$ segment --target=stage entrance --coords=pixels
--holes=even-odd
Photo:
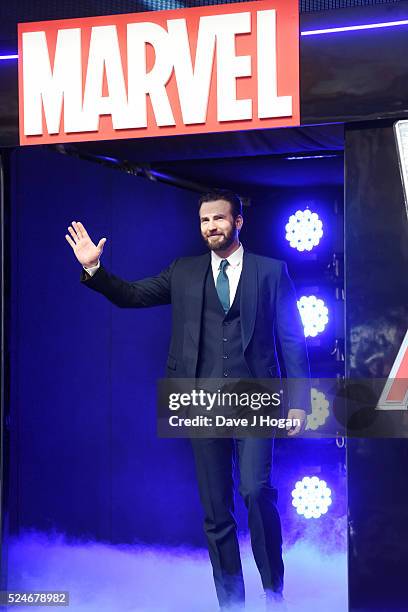
[[[168,563],[191,591],[202,589],[202,611],[216,608],[204,538],[191,451],[188,440],[163,440],[156,437],[156,380],[163,376],[170,334],[171,307],[136,310],[118,309],[79,284],[80,269],[63,237],[70,222],[80,219],[94,239],[107,238],[102,263],[115,274],[130,280],[156,274],[176,258],[205,252],[199,231],[197,204],[199,193],[217,187],[235,191],[243,200],[245,224],[240,237],[246,250],[287,261],[299,299],[315,299],[325,315],[319,331],[310,333],[311,320],[304,320],[313,379],[343,380],[345,374],[344,273],[344,126],[310,128],[176,138],[15,149],[8,159],[11,241],[11,355],[10,418],[19,425],[10,431],[9,534],[8,574],[10,587],[22,586],[23,574],[36,569],[31,553],[56,558],[58,588],[75,589],[81,601],[81,579],[58,571],[58,559],[70,562],[81,551],[89,556],[82,572],[92,576],[93,591],[98,594],[102,574],[93,572],[93,545],[107,565],[117,563],[122,547],[137,544],[129,563],[147,563],[140,602],[144,610],[160,607],[160,594],[149,572],[158,566],[163,580],[168,580]],[[279,492],[279,507],[283,521],[288,603],[292,609],[320,609],[347,610],[347,489],[345,440],[326,394],[315,385],[307,438],[275,442],[273,481]],[[261,584],[250,552],[244,504],[238,497],[236,510],[248,587],[248,604],[258,609]],[[297,482],[310,490],[317,485],[331,501],[308,517],[312,502],[298,513],[292,503]],[[311,215],[322,231],[312,249],[301,231],[293,240],[294,218]],[[176,589],[167,595],[168,610],[183,610],[183,596]],[[42,586],[50,579],[47,559],[40,573]],[[33,576],[32,588],[39,588]]]

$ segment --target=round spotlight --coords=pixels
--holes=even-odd
[[[331,491],[324,480],[321,480],[315,476],[311,477],[306,476],[300,481],[296,482],[294,490],[292,492],[292,504],[296,509],[298,514],[303,515],[306,519],[317,518],[326,513],[332,502],[331,497]]]
[[[320,426],[324,424],[327,419],[329,415],[329,402],[325,394],[312,387],[311,392],[312,413],[307,416],[307,429],[312,430],[317,430]]]
[[[308,296],[302,296],[297,302],[298,307],[304,328],[305,337],[315,337],[324,330],[328,322],[328,309],[323,300],[313,295]]]
[[[318,245],[323,234],[323,225],[317,213],[313,212],[306,208],[304,211],[298,210],[295,214],[291,215],[288,222],[285,227],[286,233],[286,239],[290,244],[291,247],[296,249],[301,252],[305,251],[311,251],[314,247]]]

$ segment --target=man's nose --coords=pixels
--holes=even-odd
[[[216,229],[216,224],[213,222],[215,221],[209,220],[208,225],[208,230],[210,231],[214,231],[212,230]]]

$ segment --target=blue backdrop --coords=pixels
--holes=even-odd
[[[201,513],[195,487],[192,459],[187,441],[157,440],[155,433],[155,381],[163,375],[170,332],[170,306],[139,311],[118,309],[79,283],[80,267],[64,236],[71,221],[80,219],[95,240],[108,237],[102,260],[109,269],[129,280],[159,272],[176,256],[203,252],[197,221],[196,196],[184,190],[139,178],[42,149],[15,150],[13,161],[12,196],[13,207],[12,256],[11,404],[12,486],[10,505],[11,530],[18,530],[21,526],[60,530],[114,541],[131,541],[139,538],[164,542],[184,540],[204,542],[197,514]]]

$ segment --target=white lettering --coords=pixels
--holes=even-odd
[[[166,30],[156,24],[147,22],[129,24],[127,28],[128,38],[128,96],[129,102],[135,115],[133,127],[147,127],[147,113],[146,94],[150,96],[156,120],[158,126],[176,125],[166,90],[166,85],[171,75],[173,68],[173,54]],[[146,44],[152,45],[155,52],[155,60],[154,65],[150,71],[147,70]]]
[[[236,83],[236,78],[251,75],[251,56],[236,56],[235,41],[236,34],[251,32],[251,23],[250,12],[212,17],[219,27],[217,35],[217,113],[219,121],[252,119],[252,99],[237,100]]]
[[[195,58],[194,69],[193,68],[187,27],[185,19],[168,20],[168,29],[170,40],[170,46],[173,51],[174,59],[174,67],[182,115],[184,124],[194,124],[205,123],[207,116],[212,69],[214,59],[215,43],[216,37],[211,18],[203,17],[200,21]]]
[[[84,97],[83,131],[89,131],[98,130],[99,124],[100,115],[111,115],[113,128],[120,129],[134,127],[127,100],[125,83],[116,26],[99,26],[92,28]],[[104,72],[106,73],[106,77],[108,89],[108,96],[102,96]]]
[[[42,116],[43,107],[48,134],[59,134],[61,127],[62,106],[64,102],[64,127],[66,132],[75,132],[79,128],[82,109],[82,74],[81,51],[81,32],[79,28],[58,30],[53,70],[51,66],[46,36],[44,31],[23,33],[22,38],[23,57],[24,107],[24,135],[43,135]]]
[[[276,38],[276,10],[257,11],[257,54],[258,76],[258,118],[265,118],[292,116],[292,96],[286,96],[278,97],[277,82],[277,61]]]

